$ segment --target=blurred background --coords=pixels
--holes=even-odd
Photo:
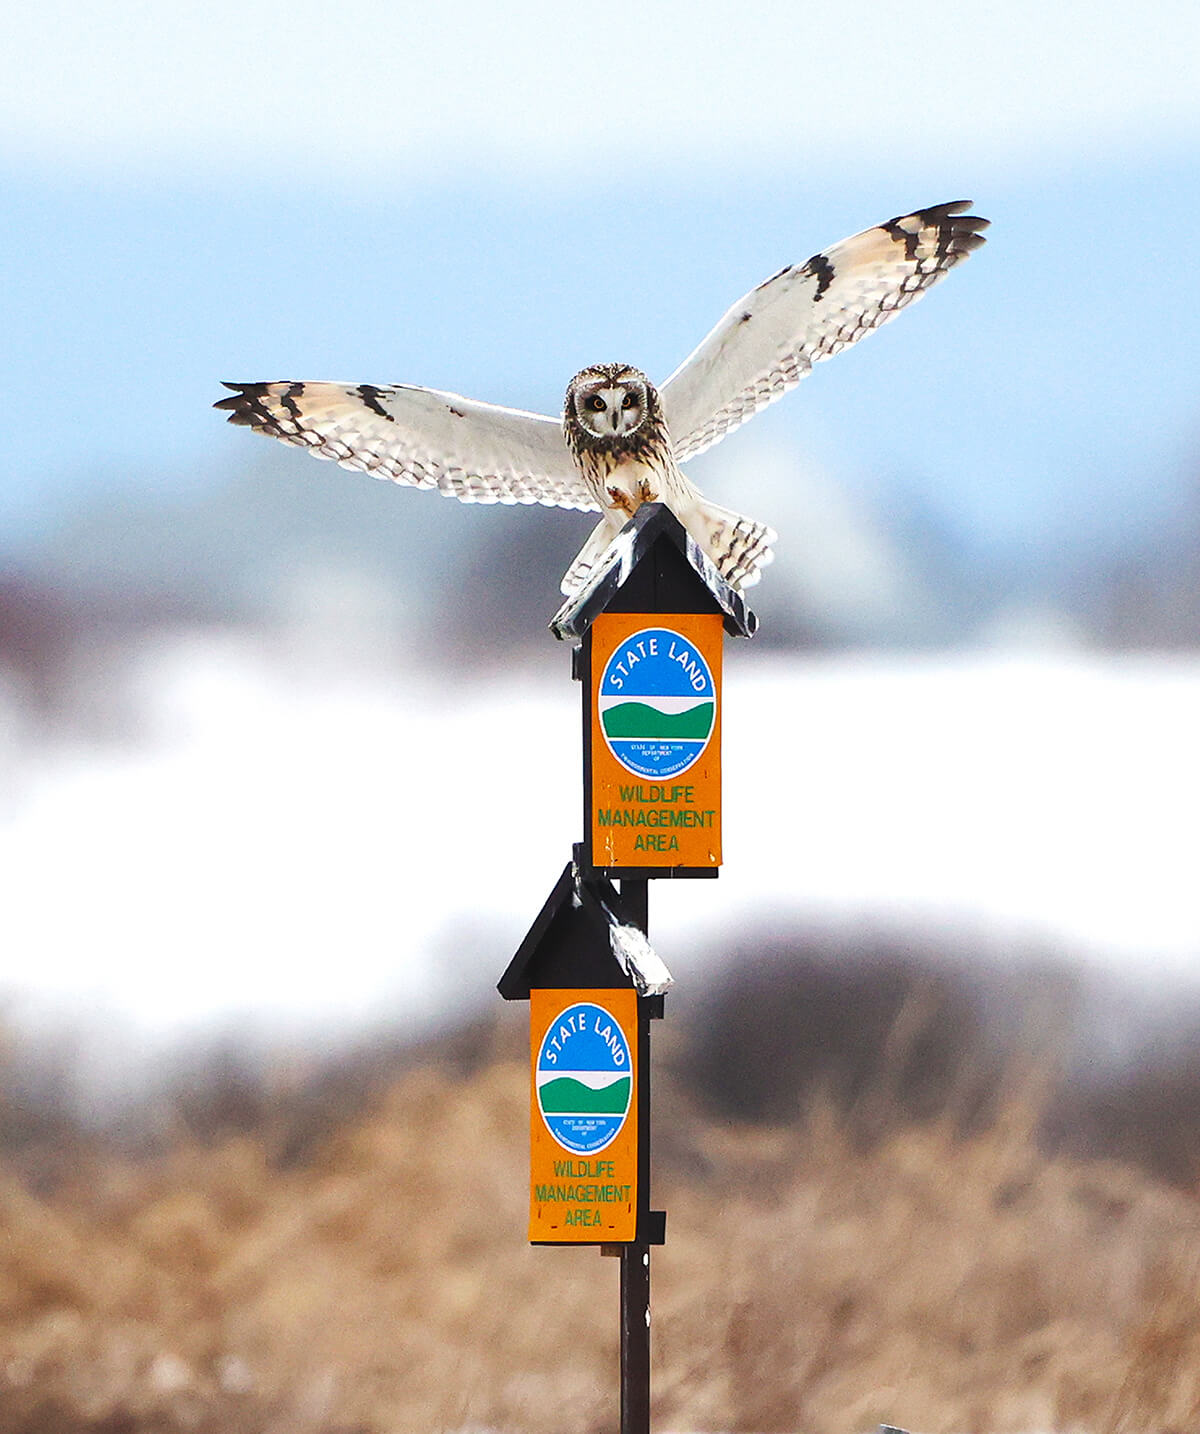
[[[619,358],[662,380],[746,289],[844,236],[915,207],[967,196],[992,222],[988,246],[913,309],[690,466],[704,490],[778,529],[777,559],[751,597],[762,631],[726,653],[726,868],[718,882],[654,887],[650,934],[679,982],[663,1044],[662,1179],[710,1233],[733,1216],[780,1307],[692,1231],[665,1261],[659,1415],[676,1429],[860,1428],[884,1418],[928,1428],[1160,1427],[1195,1415],[1193,1201],[1200,1141],[1200,903],[1196,899],[1200,661],[1200,295],[1190,251],[1200,218],[1200,16],[1192,3],[879,7],[483,4],[49,4],[2,7],[0,314],[8,414],[0,471],[0,969],[5,1077],[0,1126],[13,1257],[0,1286],[0,1412],[14,1431],[271,1430],[556,1427],[556,1399],[594,1400],[579,1427],[610,1428],[612,1324],[578,1289],[608,1272],[523,1245],[521,1020],[492,989],[578,838],[578,692],[546,624],[590,518],[556,511],[466,507],[350,473],[221,423],[219,381],[295,378],[418,383],[553,414],[578,367]],[[938,1294],[958,1322],[934,1350],[926,1295],[863,1312],[897,1270],[841,1269],[829,1248],[919,1246],[942,1268],[947,1228],[902,1201],[916,1169],[978,1196],[963,1220],[964,1264]],[[544,1325],[526,1319],[506,1372],[435,1375],[418,1330],[459,1356],[502,1339],[481,1315],[500,1280],[538,1291],[569,1264],[559,1296],[563,1358],[546,1363]],[[463,1197],[466,1223],[400,1242],[381,1212],[482,1159],[500,1142],[511,1178]],[[1071,1271],[1104,1244],[1121,1252],[1084,1315],[1055,1305],[1037,1275],[1043,1233]],[[883,1180],[902,1202],[837,1235],[822,1225]],[[1037,1213],[996,1241],[994,1278],[979,1275],[977,1238],[1028,1199]],[[344,1290],[316,1250],[370,1250]],[[313,1351],[347,1301],[359,1341]],[[716,1329],[698,1269],[732,1295]],[[65,1272],[100,1261],[109,1303]],[[596,1354],[568,1377],[569,1330]],[[381,1333],[407,1318],[407,1364]]]

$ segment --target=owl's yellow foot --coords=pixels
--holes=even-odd
[[[632,517],[635,513],[639,504],[628,492],[617,486],[613,485],[606,488],[606,493],[609,500],[610,506],[625,513],[627,517]]]

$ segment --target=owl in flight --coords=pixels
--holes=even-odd
[[[706,500],[678,466],[711,446],[798,383],[812,367],[886,322],[983,243],[988,221],[969,214],[970,201],[957,201],[903,215],[842,241],[801,264],[785,267],[734,304],[702,343],[658,389],[637,368],[620,363],[585,367],[569,383],[561,419],[510,409],[416,386],[307,382],[227,383],[232,395],[215,403],[233,422],[385,479],[473,502],[539,504],[601,513],[600,521],[564,576],[561,589],[569,598],[584,585],[618,532],[644,501],[668,506],[733,588],[757,583],[776,535],[768,526]]]

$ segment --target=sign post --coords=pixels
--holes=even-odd
[[[666,1212],[650,1209],[650,1021],[661,1018],[672,977],[648,942],[648,892],[650,879],[717,877],[721,861],[722,635],[752,636],[758,622],[669,510],[654,503],[642,506],[613,544],[587,586],[564,605],[550,626],[557,637],[574,642],[572,672],[583,688],[583,838],[497,986],[503,998],[530,1002],[530,1243],[596,1245],[620,1261],[620,1434],[650,1434],[650,1247],[665,1242]]]

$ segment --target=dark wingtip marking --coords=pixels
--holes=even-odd
[[[938,249],[941,254],[958,258],[963,257],[986,242],[979,231],[989,226],[990,221],[968,213],[973,201],[959,200],[932,206],[895,217],[880,226],[895,242],[904,244],[906,259],[915,259],[919,235],[903,227],[903,221],[915,217],[922,227],[933,227],[939,230]]]
[[[944,203],[916,211],[923,222],[934,223],[954,215],[962,214],[969,210],[974,200],[959,200]]]
[[[985,245],[987,241],[985,236],[978,232],[971,231],[961,234],[955,234],[950,245],[952,252],[968,253]],[[982,225],[986,225],[989,221],[982,221]]]
[[[230,390],[232,396],[225,397],[217,401],[212,405],[215,409],[224,410],[236,410],[241,407],[246,400],[246,395],[256,388],[261,388],[261,385],[221,381],[224,388]]]
[[[228,412],[228,423],[255,428],[274,423],[274,419],[260,400],[272,385],[265,383],[233,383],[222,381],[222,386],[231,390],[232,396],[219,400],[212,405],[216,409]]]

